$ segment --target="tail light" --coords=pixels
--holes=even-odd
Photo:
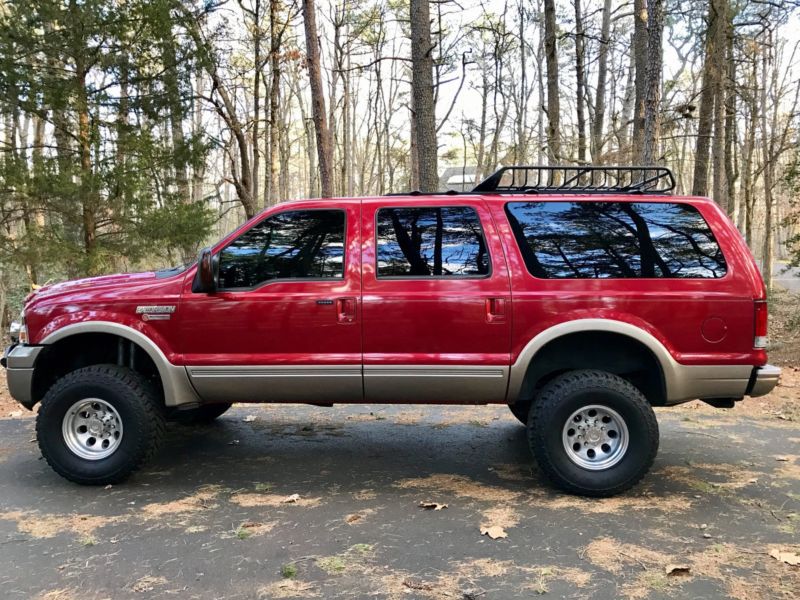
[[[756,300],[754,303],[755,327],[753,348],[757,349],[765,349],[768,344],[768,304],[766,300]]]

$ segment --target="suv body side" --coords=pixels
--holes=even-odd
[[[246,290],[221,290],[212,295],[191,292],[197,266],[164,277],[151,274],[110,276],[49,286],[34,295],[28,306],[29,345],[15,347],[8,358],[9,388],[25,407],[33,407],[57,374],[36,375],[40,351],[83,334],[107,335],[130,343],[131,351],[120,352],[127,362],[140,349],[160,378],[165,404],[170,407],[220,401],[384,402],[515,403],[531,398],[536,387],[559,368],[534,378],[543,353],[554,341],[585,332],[607,333],[635,340],[657,365],[659,382],[646,391],[653,404],[673,404],[691,399],[738,398],[766,393],[777,383],[779,370],[766,365],[766,351],[753,348],[754,301],[764,299],[764,285],[748,249],[728,218],[708,199],[666,196],[493,196],[403,196],[290,202],[273,207],[233,232],[213,248],[216,254],[259,223],[275,215],[296,210],[339,210],[347,213],[343,278],[332,280],[274,280]],[[522,199],[540,202],[670,202],[693,205],[707,221],[725,257],[728,271],[719,279],[538,279],[529,274],[505,212],[506,204]],[[482,277],[380,277],[376,272],[376,215],[382,208],[468,206],[477,214],[488,251],[491,270]],[[174,312],[164,320],[137,313],[141,307],[168,305]],[[584,342],[572,349],[573,361],[604,354]]]

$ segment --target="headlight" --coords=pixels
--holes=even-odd
[[[23,314],[20,321],[15,321],[10,324],[9,333],[12,342],[16,343],[27,344],[28,340],[28,336],[25,321],[24,314]]]

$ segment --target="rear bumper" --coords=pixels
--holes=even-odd
[[[33,396],[33,377],[36,360],[43,348],[42,346],[13,345],[5,350],[2,363],[6,370],[7,381],[10,395],[21,404],[31,410],[35,403]]]
[[[769,393],[778,383],[781,369],[771,365],[756,367],[749,365],[696,365],[690,366],[674,364],[671,372],[667,374],[667,404],[672,405],[696,399],[740,399],[746,396],[761,396]]]
[[[753,397],[763,396],[769,393],[775,388],[779,381],[781,372],[781,368],[771,365],[766,365],[759,367],[755,367],[751,376],[746,395]]]

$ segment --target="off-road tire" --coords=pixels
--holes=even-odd
[[[510,411],[516,419],[520,421],[523,425],[527,425],[531,404],[529,401],[520,401],[513,404],[508,405]]]
[[[185,425],[202,425],[211,423],[231,408],[232,404],[228,403],[215,403],[200,406],[192,409],[184,410],[176,410],[170,416],[170,420]]]
[[[55,382],[42,399],[36,421],[37,440],[42,454],[49,465],[61,476],[75,483],[90,485],[103,485],[121,482],[153,457],[159,447],[165,431],[165,417],[160,397],[153,385],[137,372],[114,365],[97,365],[79,369],[64,376]],[[123,433],[116,451],[108,457],[97,460],[87,460],[72,452],[65,442],[62,426],[65,415],[75,402],[86,398],[99,398],[112,405],[122,421]]]
[[[638,483],[651,467],[657,453],[659,442],[658,424],[652,407],[642,393],[629,382],[608,372],[593,370],[575,370],[558,376],[543,387],[531,408],[528,423],[529,446],[541,469],[555,485],[570,493],[594,497],[607,497],[623,492]],[[624,420],[628,430],[628,447],[619,462],[603,470],[591,470],[581,467],[568,456],[562,437],[566,422],[574,412],[582,407],[595,404],[607,406],[618,413]]]

